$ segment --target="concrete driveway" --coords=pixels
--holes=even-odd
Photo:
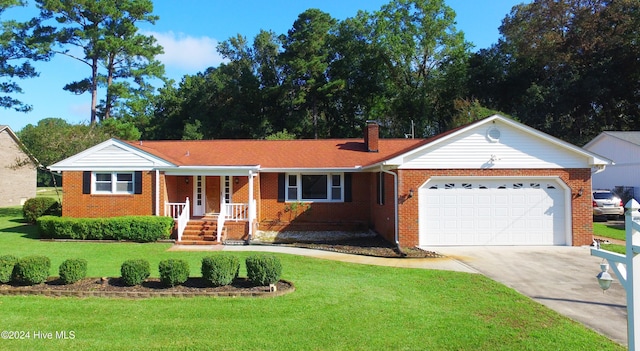
[[[590,247],[548,246],[550,247],[440,247],[434,250],[460,261],[484,275],[511,288],[560,313],[581,323],[623,345],[627,345],[627,333],[626,292],[616,277],[610,289],[603,293],[599,286],[595,277],[600,271],[599,264],[603,259],[590,255]]]

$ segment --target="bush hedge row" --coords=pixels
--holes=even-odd
[[[5,284],[11,282],[23,285],[35,285],[45,282],[49,276],[50,266],[50,259],[45,256],[29,256],[19,259],[11,255],[0,256],[0,283]],[[203,257],[201,269],[203,278],[215,286],[222,286],[231,284],[239,275],[240,264],[238,258],[232,255],[221,254]],[[280,279],[282,268],[279,258],[271,255],[258,254],[246,258],[246,263],[248,279],[256,285],[263,286],[275,283]],[[167,286],[174,286],[182,284],[188,280],[190,272],[188,263],[184,260],[178,259],[167,259],[160,261],[158,268],[161,282]],[[144,259],[132,259],[123,262],[121,266],[121,278],[126,285],[132,286],[142,284],[150,275],[150,266],[148,261]],[[87,271],[87,261],[83,259],[66,259],[59,267],[60,280],[65,284],[72,284],[86,277]]]
[[[95,240],[127,240],[139,242],[150,242],[169,238],[174,224],[173,218],[161,216],[130,216],[103,218],[78,218],[47,216],[42,216],[36,220],[41,238],[68,239]]]

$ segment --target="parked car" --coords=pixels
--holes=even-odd
[[[624,215],[624,205],[620,197],[614,193],[608,190],[594,190],[592,194],[593,216],[597,217],[618,218]]]

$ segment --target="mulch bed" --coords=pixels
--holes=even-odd
[[[394,258],[440,258],[444,256],[436,252],[424,250],[417,247],[402,248],[400,251],[392,244],[380,237],[367,237],[337,241],[303,242],[280,244],[275,244],[278,245],[323,250],[335,252],[377,257]]]
[[[57,277],[51,277],[44,283],[32,286],[23,286],[8,284],[0,284],[0,295],[34,295],[57,296],[98,297],[148,298],[153,297],[184,297],[207,296],[215,297],[230,296],[257,297],[267,297],[280,296],[296,290],[291,282],[282,280],[275,284],[275,291],[271,291],[269,286],[256,286],[245,278],[238,278],[230,285],[218,287],[212,287],[204,278],[190,278],[182,285],[171,287],[166,287],[156,278],[150,278],[138,286],[126,286],[120,278],[86,278],[75,283],[66,285]]]

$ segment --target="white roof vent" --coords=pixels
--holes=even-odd
[[[497,127],[493,126],[487,130],[486,136],[487,138],[490,142],[498,142],[501,136],[501,132],[500,131]]]

